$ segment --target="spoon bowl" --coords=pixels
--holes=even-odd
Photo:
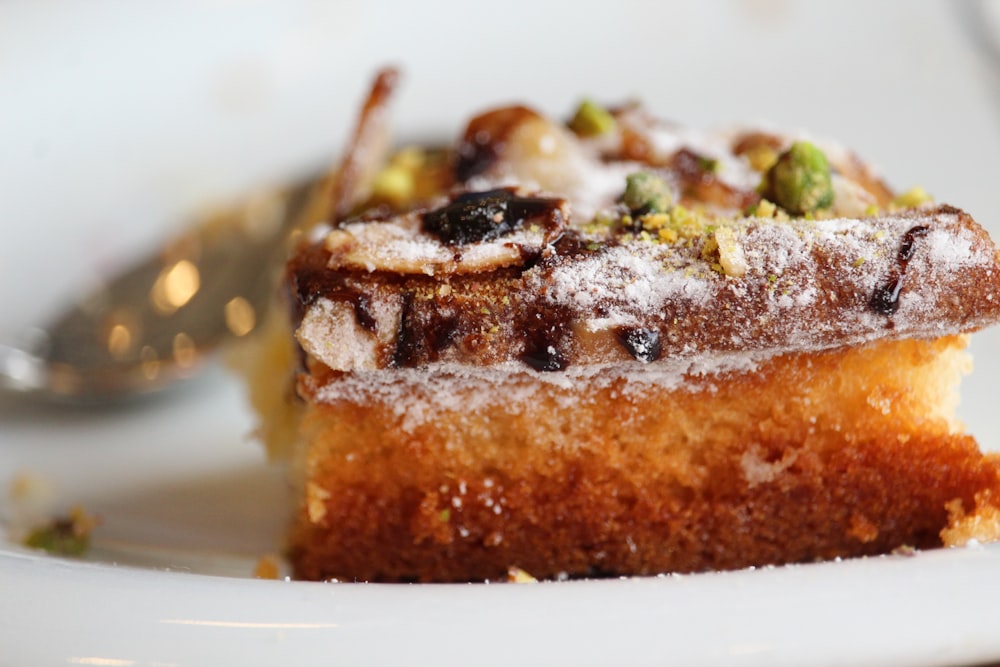
[[[389,148],[386,109],[398,83],[398,72],[392,67],[381,70],[372,84],[341,162],[334,170],[298,181],[281,191],[259,193],[242,204],[192,225],[189,231],[75,303],[31,338],[35,342],[22,348],[0,344],[0,389],[72,403],[112,402],[157,391],[192,373],[208,354],[228,340],[249,335],[258,327],[275,295],[284,261],[299,236],[324,220],[334,225],[345,219],[368,192],[378,169],[384,164]]]
[[[155,392],[193,373],[206,357],[224,342],[251,334],[257,327],[275,293],[285,257],[299,229],[305,222],[316,189],[326,186],[324,176],[304,179],[282,191],[258,194],[234,208],[195,223],[188,232],[130,267],[96,290],[83,296],[48,324],[32,332],[31,343],[23,348],[0,344],[0,387],[23,394],[31,394],[66,402],[105,402]]]

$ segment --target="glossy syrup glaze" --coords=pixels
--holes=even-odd
[[[873,293],[869,306],[876,312],[888,316],[893,314],[899,309],[899,298],[908,266],[916,250],[916,239],[927,235],[930,230],[928,226],[920,225],[908,230],[902,237],[896,260],[896,265],[884,284],[880,285]]]

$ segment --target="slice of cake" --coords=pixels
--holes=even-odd
[[[1000,459],[983,454],[954,418],[959,378],[970,369],[965,334],[997,321],[1000,314],[1000,264],[993,242],[969,215],[914,190],[897,196],[857,156],[831,145],[773,131],[694,132],[659,121],[635,105],[610,110],[586,102],[566,125],[525,107],[503,107],[475,117],[451,150],[404,149],[359,187],[354,202],[296,251],[287,270],[288,318],[277,320],[261,346],[251,380],[273,455],[289,461],[301,499],[290,536],[290,560],[302,578],[379,581],[456,581],[502,579],[513,566],[540,578],[691,572],[886,553],[901,547],[926,548],[1000,536]]]

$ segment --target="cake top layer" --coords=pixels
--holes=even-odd
[[[858,344],[882,338],[933,337],[978,329],[1000,318],[1000,270],[996,249],[984,230],[959,209],[933,204],[919,188],[897,197],[858,157],[835,146],[773,131],[743,130],[697,133],[656,120],[636,105],[609,111],[586,102],[568,124],[557,123],[523,106],[497,109],[473,118],[454,148],[448,150],[404,149],[376,176],[355,216],[323,230],[291,260],[289,272],[301,346],[311,359],[334,371],[422,367],[432,364],[484,367],[513,364],[538,372],[582,371],[601,364],[656,364],[723,353],[774,354]]]

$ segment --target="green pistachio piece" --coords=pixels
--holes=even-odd
[[[616,122],[611,113],[601,106],[590,100],[583,100],[569,124],[570,129],[579,136],[586,137],[598,136],[606,133],[614,129]]]
[[[717,159],[709,158],[699,155],[697,158],[699,166],[704,172],[711,173],[717,173],[719,170],[719,162]]]
[[[933,201],[933,199],[922,186],[917,186],[895,197],[891,202],[893,206],[903,208],[917,207]]]
[[[792,144],[790,148],[779,156],[777,161],[766,173],[762,182],[761,192],[763,196],[774,202],[793,215],[805,215],[831,206],[833,202],[833,190],[829,164],[823,152],[809,142],[800,141]]]
[[[56,517],[45,524],[38,527],[26,536],[23,543],[28,547],[45,550],[50,553],[67,556],[82,556],[90,546],[90,533],[99,523],[98,518],[88,515],[81,507],[74,507],[67,516]]]
[[[648,172],[637,172],[626,176],[626,187],[622,202],[635,214],[666,213],[671,209],[673,199],[670,188],[666,182],[655,174]]]
[[[89,535],[78,531],[71,520],[56,520],[50,524],[36,529],[27,536],[24,541],[25,546],[46,551],[55,555],[74,556],[81,556],[86,552],[89,546]]]

